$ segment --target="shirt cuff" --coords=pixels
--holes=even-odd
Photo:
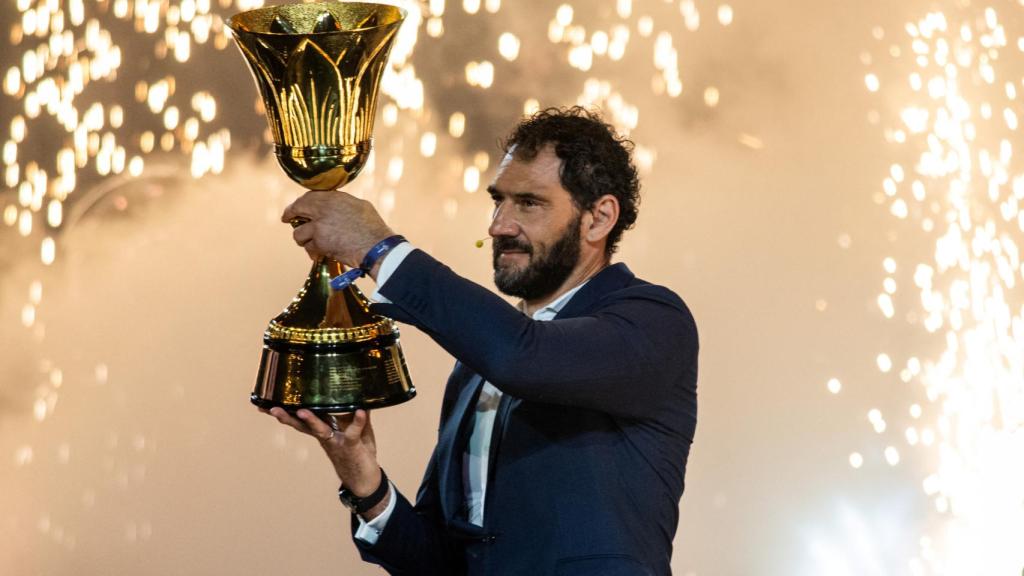
[[[371,296],[372,300],[377,303],[391,303],[391,301],[381,294],[380,290],[386,282],[397,269],[407,256],[415,249],[410,243],[406,241],[395,246],[384,255],[381,261],[376,280],[377,287]]]
[[[389,489],[388,493],[389,503],[382,513],[370,521],[365,521],[362,517],[357,515],[359,525],[355,533],[354,537],[372,546],[376,544],[380,535],[384,530],[389,519],[395,508],[396,503],[395,490],[393,485],[389,480]]]

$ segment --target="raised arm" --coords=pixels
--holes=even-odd
[[[624,416],[648,416],[658,411],[662,403],[677,391],[672,388],[681,385],[679,376],[696,369],[697,336],[692,317],[679,299],[666,289],[639,283],[621,287],[581,316],[544,322],[530,319],[486,289],[459,276],[423,252],[411,252],[380,291],[392,303],[375,305],[375,311],[420,327],[450,353],[506,393],[523,399],[586,407]]]

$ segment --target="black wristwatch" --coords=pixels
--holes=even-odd
[[[365,497],[361,498],[353,494],[343,485],[339,488],[338,495],[341,503],[353,512],[357,514],[362,514],[368,511],[378,504],[387,496],[389,489],[389,482],[385,472],[381,468],[381,480],[379,485],[373,493]]]

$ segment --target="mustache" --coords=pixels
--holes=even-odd
[[[522,251],[529,255],[532,255],[533,250],[531,245],[523,241],[521,241],[513,237],[498,237],[493,240],[492,245],[492,249],[495,256],[506,251]]]

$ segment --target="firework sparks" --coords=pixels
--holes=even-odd
[[[1019,206],[1024,197],[1024,167],[1015,156],[1021,103],[1017,95],[1024,83],[1005,62],[1020,57],[995,6],[966,6],[950,13],[934,12],[906,25],[886,51],[898,69],[904,69],[905,80],[869,70],[864,78],[867,90],[884,98],[880,106],[898,108],[884,128],[885,139],[912,160],[905,165],[893,164],[875,201],[888,207],[890,214],[932,241],[934,252],[900,267],[892,256],[882,262],[886,275],[877,305],[886,319],[898,317],[898,284],[916,287],[919,296],[907,320],[939,338],[941,353],[929,359],[908,358],[899,379],[920,386],[925,402],[910,406],[903,434],[907,446],[925,451],[933,466],[921,484],[938,517],[931,530],[922,535],[920,553],[909,564],[914,574],[1014,574],[1024,562],[1019,536],[1024,533],[1024,342],[1024,307],[1018,286],[1024,276],[1019,254],[1024,218]],[[890,466],[900,463],[899,449],[889,445],[883,455]],[[878,368],[886,373],[893,363],[885,354],[879,356]],[[880,433],[881,414],[873,412],[872,425]],[[881,43],[888,34],[877,28],[873,36]]]

